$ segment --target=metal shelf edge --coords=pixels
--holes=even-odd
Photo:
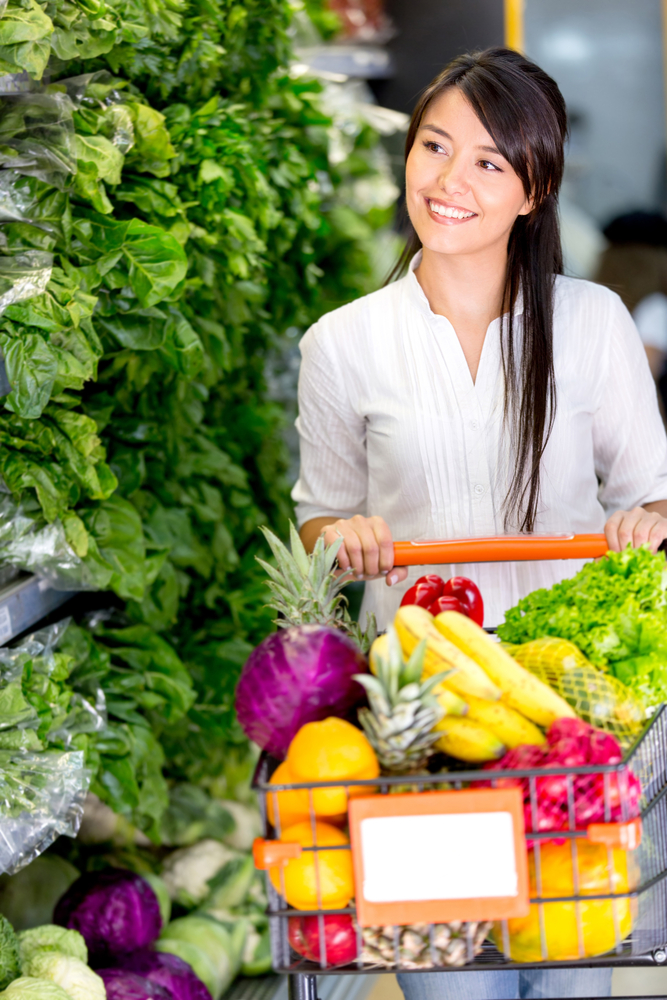
[[[77,591],[68,591],[56,590],[42,577],[23,575],[0,588],[0,646],[5,644],[31,627],[74,596]]]

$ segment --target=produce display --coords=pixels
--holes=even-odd
[[[637,885],[634,854],[587,841],[588,826],[634,820],[640,813],[642,785],[621,757],[665,696],[667,640],[663,558],[642,550],[612,554],[559,585],[530,595],[508,613],[497,644],[484,631],[484,598],[471,580],[428,575],[409,589],[389,631],[379,637],[373,617],[357,624],[348,606],[335,546],[319,540],[310,556],[292,527],[290,550],[279,539],[290,513],[284,423],[293,413],[293,360],[299,335],[325,311],[378,287],[376,233],[388,232],[398,191],[372,121],[386,132],[391,113],[360,105],[355,85],[319,80],[292,59],[293,44],[310,45],[350,20],[344,4],[209,0],[89,0],[67,4],[7,0],[0,18],[0,74],[22,74],[0,109],[0,353],[7,385],[0,399],[0,564],[42,574],[54,586],[111,592],[107,607],[49,627],[0,652],[0,996],[15,1000],[219,1000],[237,974],[261,975],[272,968],[266,892],[280,895],[293,911],[286,926],[295,960],[416,969],[463,965],[477,956],[488,935],[517,962],[602,955],[631,931],[635,911],[626,894]],[[477,785],[518,786],[522,791],[532,891],[548,899],[502,929],[475,921],[363,928],[356,924],[347,803],[358,795],[409,789],[416,775],[480,770]],[[270,868],[268,888],[254,870],[250,849],[262,822],[249,786],[259,747],[271,765],[266,817],[275,840],[307,849]],[[617,770],[565,778],[557,768],[606,766]],[[609,892],[619,899],[564,903],[561,896]],[[377,31],[382,19],[371,3],[363,13]],[[567,834],[579,832],[576,862]]]
[[[233,694],[242,663],[271,628],[264,572],[253,557],[271,552],[256,528],[283,525],[290,511],[283,426],[293,400],[293,356],[299,335],[326,310],[376,288],[382,278],[373,259],[376,232],[390,224],[397,190],[371,118],[350,88],[290,69],[294,41],[313,28],[304,9],[285,0],[231,4],[228,0],[38,5],[11,0],[2,7],[1,74],[22,74],[1,107],[0,352],[8,384],[0,402],[0,470],[5,490],[0,505],[0,564],[38,572],[57,586],[113,591],[109,609],[34,636],[13,650],[0,650],[0,908],[22,929],[50,924],[57,902],[80,875],[71,919],[87,922],[109,892],[135,949],[156,929],[144,911],[152,896],[140,888],[161,873],[179,919],[169,924],[161,897],[162,933],[127,969],[109,965],[85,994],[94,997],[105,981],[108,996],[167,996],[181,1000],[218,996],[236,974],[260,975],[271,968],[265,898],[248,853],[261,821],[248,783],[257,757],[234,717]],[[5,984],[10,996],[75,996],[67,984],[84,975],[70,964],[45,959]],[[213,930],[196,955],[179,922],[204,907]],[[337,31],[339,19],[311,0],[307,8],[326,31]],[[363,659],[351,640],[340,654],[349,674],[363,670]],[[351,707],[364,693],[352,681],[348,696]],[[110,935],[104,941],[109,958],[119,954]],[[347,642],[338,630],[328,643]],[[348,631],[361,634],[347,614]]]
[[[636,907],[630,896],[639,883],[635,833],[613,833],[638,822],[643,803],[641,782],[623,753],[648,719],[645,696],[588,659],[574,641],[550,634],[518,634],[525,614],[508,613],[501,644],[483,630],[483,601],[470,581],[426,576],[408,590],[389,630],[373,640],[364,659],[368,636],[351,628],[340,587],[348,575],[337,570],[334,560],[341,542],[326,548],[321,538],[309,557],[292,529],[292,554],[270,537],[276,563],[267,565],[280,629],[271,638],[282,652],[277,660],[268,639],[248,657],[237,691],[239,720],[250,736],[256,731],[271,764],[263,789],[269,836],[282,845],[280,859],[266,861],[271,887],[295,915],[283,918],[293,955],[321,967],[356,965],[403,969],[459,966],[475,960],[487,938],[515,962],[587,959],[617,948],[632,929]],[[361,927],[355,921],[353,867],[347,813],[350,799],[385,792],[411,792],[414,778],[431,775],[435,782],[419,788],[452,788],[451,779],[438,784],[438,776],[463,767],[480,775],[462,774],[455,787],[521,789],[531,897],[538,896],[525,915],[498,924],[455,921],[446,924]],[[593,571],[629,581],[628,566],[642,566],[654,580],[660,558],[644,552],[609,554]],[[357,673],[341,670],[337,651],[328,661],[342,679],[336,684],[322,666],[322,631],[356,643]],[[615,604],[632,604],[639,585],[616,588]],[[341,698],[351,682],[362,688],[368,701]],[[545,604],[552,590],[528,596],[522,606]],[[609,894],[619,898],[571,902],[566,897]],[[658,598],[646,611],[649,623],[664,611]],[[405,783],[382,786],[382,778],[405,778]],[[296,670],[281,649],[295,650]],[[533,628],[529,609],[525,633]],[[585,587],[577,591],[583,607]],[[257,692],[263,681],[270,693]],[[557,585],[570,594],[569,582]],[[286,850],[291,843],[307,850]]]

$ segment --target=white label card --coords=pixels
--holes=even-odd
[[[430,900],[514,897],[519,895],[512,814],[504,812],[460,813],[366,818],[360,824],[364,877],[363,896],[369,903],[382,903]]]

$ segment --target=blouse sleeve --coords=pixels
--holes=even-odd
[[[300,476],[292,492],[299,526],[314,517],[329,516],[338,519],[366,513],[367,482],[368,478],[364,419],[356,412],[349,399],[347,385],[334,352],[328,349],[327,336],[317,323],[304,336],[300,345],[302,357],[298,392],[299,414],[296,424],[300,440]]]
[[[667,499],[667,438],[659,410],[656,389],[637,329],[628,311],[617,296],[612,295],[605,336],[606,374],[603,380],[600,404],[594,416],[593,433],[596,472],[600,481],[599,498],[607,515],[658,500]]]

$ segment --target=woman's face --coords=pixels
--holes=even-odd
[[[510,165],[497,150],[494,142],[459,89],[452,86],[427,107],[406,164],[406,198],[410,219],[424,247],[434,252],[446,254],[474,254],[496,245],[506,247],[510,232],[518,215],[528,213],[532,207],[525,194],[522,182]]]

